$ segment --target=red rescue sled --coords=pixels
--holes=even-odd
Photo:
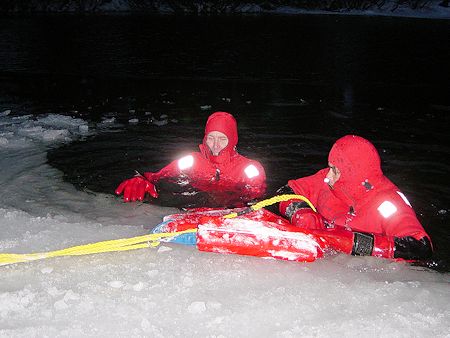
[[[197,229],[196,234],[181,235],[185,239],[177,242],[188,244],[195,244],[199,250],[220,253],[229,253],[303,262],[311,262],[323,256],[325,246],[322,240],[307,230],[293,226],[285,219],[265,209],[261,209],[233,218],[224,218],[224,216],[233,213],[238,213],[245,209],[208,209],[203,208],[192,210],[186,213],[170,215],[165,217],[163,223],[152,232],[176,232],[191,229]]]

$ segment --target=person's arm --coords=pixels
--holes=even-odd
[[[279,205],[279,211],[281,215],[289,220],[293,225],[310,229],[323,229],[324,227],[323,218],[318,213],[313,211],[309,205],[304,201],[300,199],[289,199],[291,200],[281,202]],[[277,191],[278,195],[291,194],[296,194],[305,197],[314,205],[317,201],[318,193],[325,183],[323,181],[326,176],[327,169],[323,169],[313,175],[295,180],[290,180],[287,185],[284,186]]]
[[[159,197],[155,185],[160,179],[170,177],[176,177],[184,170],[189,170],[194,164],[194,157],[192,153],[177,160],[173,161],[156,173],[150,172],[144,172],[143,175],[137,173],[137,175],[129,179],[125,180],[119,185],[115,191],[118,196],[123,193],[125,202],[138,201],[136,200],[142,201],[147,193],[154,198]]]
[[[404,234],[395,236],[391,235],[386,235],[357,231],[352,231],[351,229],[338,226],[327,228],[327,223],[322,216],[312,210],[305,202],[298,200],[288,200],[290,201],[280,203],[280,210],[281,214],[290,220],[293,225],[299,226],[310,229],[314,234],[318,236],[331,248],[338,251],[353,255],[362,256],[371,256],[410,260],[418,260],[429,259],[432,255],[433,251],[431,241],[425,233],[415,217],[412,217],[409,213],[403,217],[396,220],[401,224],[395,227],[391,224],[391,230],[395,230],[399,234],[400,229],[403,229]],[[287,185],[278,190],[278,194],[290,194],[295,192]],[[408,233],[406,229],[410,230]]]
[[[409,260],[417,260],[431,258],[433,250],[431,240],[420,223],[410,203],[404,195],[399,190],[389,192],[387,195],[383,195],[382,201],[376,209],[378,213],[378,218],[381,222],[384,237],[386,238],[383,242],[390,242],[389,246],[393,247],[393,251],[392,258],[399,258]],[[377,216],[371,216],[372,221],[377,221]],[[374,241],[376,245],[376,237],[382,235],[374,235]],[[392,208],[383,210],[386,205]]]
[[[293,225],[301,227],[310,229],[323,228],[322,218],[315,212],[311,208],[305,201],[298,199],[291,199],[287,201],[280,202],[279,207],[279,214],[289,220]],[[277,195],[286,195],[295,194],[294,190],[288,185],[286,185],[277,190]]]
[[[244,195],[243,198],[247,201],[255,200],[264,196],[266,189],[266,177],[265,170],[259,162],[253,161],[244,168],[242,175],[244,183],[242,194]]]
[[[190,173],[193,171],[197,170],[199,158],[198,157],[198,153],[192,153],[182,157],[178,159],[173,161],[164,167],[159,171],[155,173],[149,172],[143,174],[151,181],[155,183],[161,179],[168,178],[177,177],[184,173]]]
[[[432,254],[432,247],[431,242],[427,236],[417,239],[411,236],[397,237],[376,234],[365,232],[353,231],[347,228],[336,226],[336,227],[320,230],[312,230],[313,234],[320,237],[328,247],[337,251],[357,256],[373,256],[378,257],[411,260],[422,260],[431,258]]]

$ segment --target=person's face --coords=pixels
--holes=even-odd
[[[218,156],[221,151],[228,145],[228,137],[224,134],[222,132],[216,131],[212,131],[207,135],[206,139],[206,143],[209,148],[214,156]]]
[[[326,176],[326,177],[328,180],[327,184],[331,187],[339,180],[340,176],[340,172],[338,168],[336,167],[331,163],[329,163],[329,170]]]

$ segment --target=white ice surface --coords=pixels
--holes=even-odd
[[[450,337],[450,274],[443,274],[381,259],[352,257],[344,255],[331,256],[313,263],[300,263],[200,252],[194,248],[175,244],[166,244],[158,248],[75,257],[62,257],[0,267],[0,337],[272,337]],[[111,196],[78,191],[62,180],[62,173],[46,164],[47,149],[96,131],[85,121],[60,115],[37,118],[31,116],[15,117],[9,113],[0,116],[0,251],[4,253],[25,253],[58,249],[85,243],[145,234],[143,226],[160,222],[162,216],[177,211],[141,203],[125,204]]]

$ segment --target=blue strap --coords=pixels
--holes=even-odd
[[[185,233],[187,234],[183,234],[176,236],[172,237],[163,239],[162,241],[187,245],[195,245],[197,244],[196,239],[196,233]],[[152,233],[160,233],[171,232],[167,230],[167,224],[173,221],[174,220],[169,219],[155,226],[151,232]]]

